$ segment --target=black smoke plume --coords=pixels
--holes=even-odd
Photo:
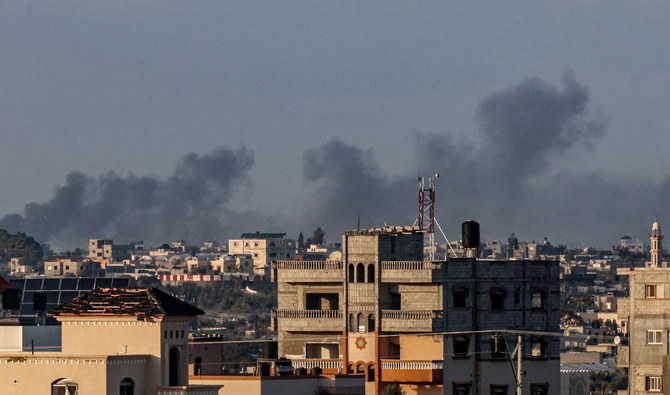
[[[438,172],[436,217],[449,236],[458,237],[461,222],[467,219],[481,220],[484,237],[503,238],[511,233],[539,240],[548,235],[554,242],[572,245],[594,243],[607,247],[617,243],[619,237],[626,233],[647,234],[654,214],[668,211],[663,201],[670,191],[670,179],[661,185],[626,181],[604,171],[572,173],[557,165],[560,161],[588,154],[605,132],[605,123],[602,117],[588,111],[589,89],[575,80],[571,73],[566,73],[559,88],[536,78],[527,79],[510,88],[495,92],[481,101],[475,114],[477,133],[456,139],[453,135],[412,133],[418,169],[408,163],[408,175],[388,176],[376,163],[371,152],[339,141],[333,141],[304,153],[304,179],[315,186],[315,192],[322,203],[309,208],[321,222],[334,225],[338,229],[352,229],[357,214],[367,220],[365,226],[379,226],[385,223],[410,224],[418,214],[416,175],[428,176]]]
[[[40,241],[68,247],[81,245],[91,238],[100,237],[118,239],[120,243],[135,240],[166,242],[181,239],[200,241],[218,238],[228,230],[226,224],[236,222],[240,215],[227,207],[237,188],[250,185],[249,171],[253,164],[253,153],[245,148],[233,149],[221,146],[202,156],[192,153],[181,158],[171,175],[165,178],[133,175],[122,176],[113,172],[105,174],[96,179],[77,171],[68,174],[64,185],[57,187],[51,200],[41,204],[31,202],[25,206],[22,214],[6,215],[0,222],[0,228],[28,233]]]

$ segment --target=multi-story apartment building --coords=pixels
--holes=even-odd
[[[508,340],[512,349],[519,333],[523,334],[523,392],[536,394],[559,393],[559,338],[545,335],[559,330],[559,306],[558,261],[491,261],[467,258],[432,261],[423,261],[423,230],[407,227],[384,228],[346,232],[343,237],[342,261],[277,261],[272,270],[273,281],[278,282],[278,309],[273,312],[272,324],[278,333],[278,355],[293,359],[293,366],[354,373],[365,373],[367,394],[379,391],[385,383],[398,382],[408,394],[441,392],[459,394],[512,393],[517,386],[503,347],[505,335],[501,334],[492,342],[494,331],[509,331]]]
[[[660,262],[661,250],[661,228],[657,220],[652,227],[652,258],[645,268],[621,268],[616,271],[618,275],[629,276],[629,297],[618,299],[617,310],[619,321],[628,328],[628,343],[619,344],[617,363],[619,367],[628,368],[628,386],[630,394],[640,394],[654,392],[670,393],[670,386],[667,381],[670,376],[670,325],[668,321],[668,311],[670,311],[670,268]]]
[[[45,260],[44,265],[44,273],[46,276],[57,277],[64,276],[87,277],[97,275],[100,267],[100,264],[91,260],[85,260],[78,258],[54,258]]]
[[[295,259],[295,240],[287,239],[285,233],[243,233],[239,239],[229,239],[228,251],[230,255],[243,254],[249,254],[253,257],[254,265],[254,273],[260,275],[265,275],[269,267],[270,262],[277,260],[291,260]]]

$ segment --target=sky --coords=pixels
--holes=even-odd
[[[505,239],[513,232],[522,240],[548,240],[557,245],[610,247],[624,235],[647,241],[655,215],[670,227],[670,155],[670,44],[670,3],[663,1],[399,1],[107,1],[0,1],[0,228],[25,232],[60,249],[85,246],[89,237],[112,238],[119,243],[140,240],[155,244],[181,239],[196,243],[211,239],[222,241],[252,231],[285,232],[294,238],[321,225],[329,242],[339,241],[342,231],[360,226],[411,225],[418,213],[416,177],[440,173],[436,186],[436,217],[450,239],[459,239],[461,221],[480,220],[484,240]]]

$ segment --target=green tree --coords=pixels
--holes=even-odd
[[[307,244],[309,245],[313,244],[320,245],[325,244],[325,233],[321,228],[319,225],[314,231],[312,236],[307,239]]]

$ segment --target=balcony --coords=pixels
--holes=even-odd
[[[292,359],[292,366],[297,369],[298,368],[305,368],[310,372],[312,368],[317,367],[321,368],[323,373],[332,374],[340,372],[344,372],[343,361],[339,359]]]
[[[442,281],[442,264],[429,261],[385,261],[381,263],[381,282],[392,283],[429,283]]]
[[[386,382],[415,383],[441,383],[443,380],[443,361],[419,360],[397,360],[381,359],[381,381]]]
[[[343,314],[341,310],[272,310],[272,329],[276,331],[343,331],[345,328],[345,323],[343,318]]]
[[[381,323],[382,331],[399,332],[415,332],[441,330],[443,329],[443,312],[439,310],[405,311],[401,310],[382,310],[382,318]]]
[[[273,263],[273,281],[278,282],[344,282],[343,262],[331,261],[277,261]]]
[[[203,385],[201,386],[181,386],[159,387],[157,389],[157,394],[160,395],[218,395],[220,389],[223,385],[209,385],[205,386]]]

